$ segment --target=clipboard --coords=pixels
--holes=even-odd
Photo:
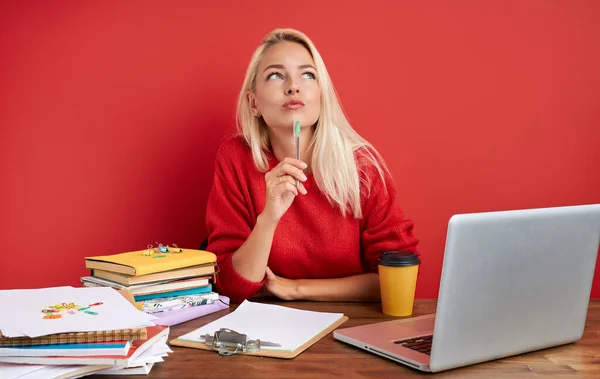
[[[235,354],[286,359],[290,359],[294,358],[333,331],[349,319],[347,316],[342,316],[341,318],[303,344],[293,351],[260,350],[256,352],[240,352]],[[216,353],[211,347],[202,342],[198,342],[183,340],[177,338],[170,341],[169,344],[174,346],[192,348],[210,351]]]

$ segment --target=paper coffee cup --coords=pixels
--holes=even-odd
[[[382,308],[383,314],[394,316],[408,316],[412,314],[413,310],[418,269],[421,262],[419,257],[416,253],[400,251],[381,252],[378,263]]]

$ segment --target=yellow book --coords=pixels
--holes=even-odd
[[[148,256],[147,250],[143,250],[103,256],[85,257],[86,268],[91,269],[103,270],[120,273],[133,276],[138,276],[193,266],[204,265],[214,265],[216,261],[216,254],[204,250],[184,249],[176,249],[182,252],[156,253]]]

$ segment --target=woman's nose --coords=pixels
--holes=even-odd
[[[291,82],[289,86],[285,92],[288,95],[294,94],[295,93],[299,93],[299,89],[298,85],[294,82]]]

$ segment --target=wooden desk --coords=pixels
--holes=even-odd
[[[591,300],[584,335],[579,342],[563,346],[434,374],[423,373],[368,353],[335,340],[330,334],[292,360],[244,356],[220,356],[214,352],[186,348],[172,347],[174,352],[164,362],[155,364],[148,377],[176,379],[185,378],[244,379],[307,378],[327,378],[346,379],[422,377],[497,378],[545,377],[549,375],[560,378],[600,376],[600,300]],[[354,326],[393,319],[380,313],[380,304],[296,302],[287,302],[286,305],[300,309],[343,313],[350,318],[342,327]],[[235,308],[229,309],[172,327],[169,340],[189,332],[230,312]],[[436,300],[416,300],[414,316],[434,313]],[[113,376],[93,376],[93,378],[116,378]]]

